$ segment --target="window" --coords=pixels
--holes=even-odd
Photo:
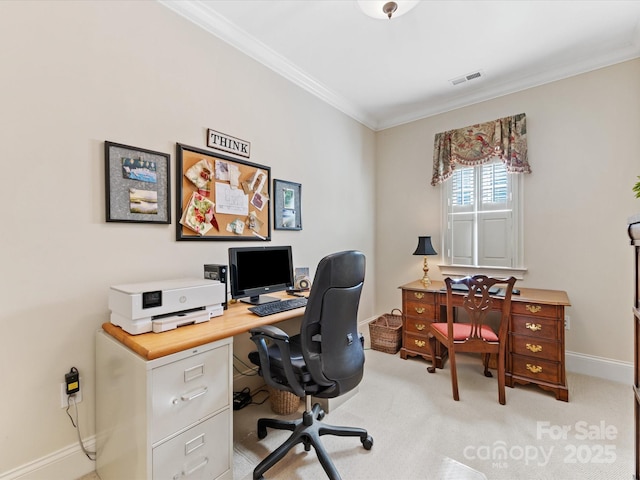
[[[474,167],[458,167],[443,185],[443,197],[444,213],[443,217],[444,247],[443,255],[445,264],[478,267],[522,268],[521,200],[520,196],[522,175],[508,174],[501,160]]]

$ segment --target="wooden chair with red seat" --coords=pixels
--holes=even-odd
[[[512,277],[505,279],[493,278],[481,275],[457,279],[445,278],[447,301],[447,322],[435,322],[430,325],[429,330],[430,335],[447,348],[450,361],[452,387],[454,400],[459,400],[455,353],[460,352],[482,353],[484,357],[484,374],[488,377],[492,376],[488,366],[490,354],[497,354],[497,364],[499,399],[500,404],[505,405],[505,377],[506,347],[511,306],[511,296],[516,279]],[[498,325],[495,330],[487,323],[488,313],[497,309],[493,306],[496,299],[491,294],[496,294],[502,301]],[[469,317],[463,322],[455,322],[454,307],[463,307]],[[434,373],[436,369],[435,351],[431,346],[432,366],[428,368],[429,373]]]

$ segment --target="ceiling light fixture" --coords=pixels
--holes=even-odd
[[[398,6],[396,2],[390,1],[392,2],[385,3],[382,8],[383,12],[387,15],[390,20],[391,18],[393,13],[396,11]]]
[[[361,10],[367,15],[373,18],[380,19],[387,19],[396,18],[406,13],[416,6],[420,2],[417,0],[399,0],[395,1],[379,0],[358,0],[358,4]]]

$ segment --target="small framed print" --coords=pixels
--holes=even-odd
[[[111,142],[105,140],[105,194],[106,222],[124,222],[166,224],[171,224],[170,193],[169,185],[170,179],[170,156],[167,154]]]
[[[277,179],[274,179],[274,184],[273,188],[274,194],[274,228],[278,230],[302,230],[301,211],[301,184]]]

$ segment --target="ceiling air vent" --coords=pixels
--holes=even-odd
[[[461,84],[481,77],[485,75],[482,71],[475,71],[477,72],[470,73],[464,76],[456,78],[450,80],[450,82],[453,86]]]

